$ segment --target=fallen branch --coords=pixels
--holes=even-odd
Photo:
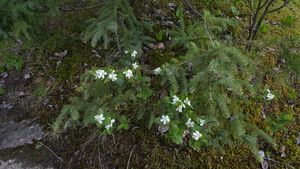
[[[127,164],[127,165],[126,169],[129,169],[130,162],[133,152],[134,148],[135,150],[135,144],[131,150]]]
[[[57,154],[56,156],[56,153],[55,153],[47,146],[41,142],[37,142],[39,143],[43,146],[54,155],[57,159],[63,163],[65,162],[61,159],[61,156],[60,158]]]

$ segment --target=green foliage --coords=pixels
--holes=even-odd
[[[281,58],[285,59],[287,67],[292,70],[295,72],[299,75],[300,73],[300,56],[299,52],[300,46],[300,38],[298,37],[289,37],[291,38],[286,38],[279,41],[279,44],[281,48],[280,55]]]
[[[283,130],[283,131],[287,132],[288,129],[285,127],[286,125],[294,120],[293,113],[282,113],[279,118],[274,121],[271,121],[270,119],[271,124],[271,128],[273,133],[279,130]]]
[[[135,50],[126,51],[119,61],[112,66],[108,66],[89,71],[82,77],[80,86],[77,90],[79,95],[70,99],[70,104],[64,106],[54,125],[56,132],[66,121],[74,125],[93,125],[98,127],[104,132],[110,134],[116,129],[128,129],[130,124],[128,118],[132,123],[145,118],[148,122],[150,128],[154,124],[167,129],[167,137],[175,143],[180,144],[184,142],[184,138],[190,137],[188,144],[195,149],[199,149],[203,146],[212,146],[221,150],[226,145],[246,144],[254,154],[258,152],[257,143],[258,138],[263,138],[272,143],[271,137],[251,123],[243,107],[254,95],[253,89],[249,82],[252,74],[250,65],[252,61],[244,54],[227,40],[223,41],[219,40],[221,35],[234,25],[233,20],[215,17],[205,10],[201,21],[191,23],[185,22],[183,12],[179,10],[175,14],[179,19],[180,27],[169,31],[174,49],[184,49],[184,53],[180,56],[174,58],[153,70],[154,77],[142,68],[146,65],[140,65],[136,70],[133,66],[134,62],[138,63],[135,56],[140,54]],[[113,1],[105,5],[117,7],[112,4],[120,1]],[[130,69],[132,77],[125,77]],[[163,35],[157,34],[156,39],[161,39]],[[103,28],[103,17],[100,21],[101,28]]]
[[[148,38],[144,35],[143,31],[146,26],[146,22],[140,22],[135,15],[133,9],[130,4],[127,0],[107,0],[99,10],[99,15],[97,18],[93,18],[88,21],[89,25],[85,31],[85,39],[90,41],[93,48],[99,43],[105,47],[106,49],[114,43],[116,43],[119,49],[136,49],[140,52],[141,51],[142,43],[146,42]]]
[[[8,56],[4,58],[4,62],[3,65],[7,70],[11,70],[15,69],[17,70],[21,70],[21,69],[23,65],[23,61],[22,57],[14,56]]]
[[[45,11],[47,11],[46,16],[50,15],[54,15],[54,13],[57,13],[56,1],[44,0],[39,0],[31,1],[27,0],[23,1],[13,0],[1,0],[0,5],[0,11],[1,15],[0,20],[0,40],[12,36],[16,38],[23,36],[29,39],[32,32],[37,33],[37,28],[45,18]]]
[[[281,20],[281,22],[283,25],[284,26],[292,26],[295,22],[296,20],[294,16],[287,16]]]
[[[64,106],[61,114],[55,123],[55,130],[58,130],[67,114],[72,118],[70,119],[73,124],[81,123],[85,125],[92,123],[97,125],[98,127],[103,128],[111,123],[111,119],[116,119],[118,124],[117,130],[128,129],[129,126],[127,117],[134,118],[134,116],[138,117],[144,115],[145,105],[148,99],[152,96],[153,92],[150,88],[150,78],[142,75],[141,69],[132,70],[135,76],[130,78],[123,77],[124,72],[132,68],[132,64],[128,64],[123,68],[116,70],[111,67],[100,69],[110,74],[115,74],[117,79],[116,81],[108,78],[107,79],[97,78],[95,79],[98,70],[94,69],[86,73],[82,80],[81,86],[76,90],[81,93],[81,97],[74,97],[70,99],[71,104]],[[105,118],[104,122],[100,124],[95,118],[96,115],[100,115],[102,114]],[[107,133],[111,133],[113,129],[112,127],[106,130]],[[125,113],[130,112],[130,115]],[[83,117],[81,122],[79,120]]]
[[[23,58],[19,56],[9,55],[8,55],[3,58],[1,63],[0,64],[0,73],[5,71],[9,71],[14,69],[18,70],[22,70],[21,69],[23,65]]]
[[[269,25],[265,22],[263,22],[260,27],[259,31],[262,33],[267,33],[269,30]]]
[[[174,40],[172,45],[186,48],[186,55],[180,58],[174,66],[177,70],[179,65],[186,65],[181,69],[185,69],[189,66],[192,68],[186,73],[189,75],[188,84],[189,91],[192,91],[192,99],[195,103],[194,110],[198,110],[192,113],[208,120],[209,127],[204,129],[204,133],[206,133],[207,144],[216,147],[223,147],[224,144],[231,144],[236,141],[247,144],[253,153],[257,152],[257,144],[256,140],[262,136],[269,140],[264,132],[258,129],[253,127],[242,108],[242,104],[246,102],[254,93],[249,81],[251,73],[249,57],[241,53],[238,49],[218,40],[218,35],[225,31],[228,26],[232,25],[230,20],[215,17],[205,11],[203,21],[190,24],[186,27],[183,25],[170,33]],[[179,84],[176,77],[171,78],[172,74],[168,74],[169,81],[174,92],[181,91],[187,91],[183,88],[179,89]],[[177,71],[177,76],[181,71]]]
[[[240,15],[240,11],[234,6],[231,6],[231,10],[234,15],[236,16]]]
[[[48,89],[47,87],[41,84],[40,84],[36,86],[33,92],[33,95],[38,98],[40,99],[46,96]]]
[[[4,88],[1,86],[0,87],[0,95],[3,95],[5,92]]]

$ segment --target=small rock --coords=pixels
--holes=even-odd
[[[288,100],[288,105],[293,105],[294,103],[294,101],[292,100]]]
[[[176,4],[174,3],[168,3],[168,7],[171,11],[175,11],[176,9]]]
[[[14,159],[10,159],[6,161],[4,161],[0,160],[0,169],[53,169],[51,166],[50,168],[48,167],[46,168],[40,165],[32,165],[28,166],[24,164],[18,160],[18,161]]]
[[[24,76],[24,79],[29,79],[30,78],[30,74],[28,73],[27,72]]]
[[[262,169],[268,169],[269,164],[268,164],[266,160],[265,160],[261,162],[261,165]]]
[[[34,139],[35,140],[40,140],[44,134],[40,125],[32,123],[28,121],[22,121],[18,123],[11,121],[9,122],[0,124],[0,149],[12,148],[27,144],[32,144]]]
[[[297,134],[299,135],[297,139],[296,144],[300,146],[300,132]]]
[[[282,146],[281,151],[282,155],[281,153],[281,157],[286,157],[285,150],[286,150],[286,146]]]
[[[157,48],[160,49],[165,49],[165,45],[164,44],[160,42],[159,44],[158,42]]]
[[[25,95],[26,94],[22,91],[17,94],[20,98],[21,97]]]
[[[3,72],[2,74],[2,78],[4,78],[4,79],[8,77],[8,73],[7,72]]]
[[[286,157],[286,155],[287,154],[283,153],[281,155],[282,158]]]
[[[55,54],[54,55],[59,57],[63,57],[67,55],[68,51],[66,50],[62,51],[64,52],[55,52]]]
[[[165,125],[159,125],[158,128],[158,132],[159,130],[160,134],[164,134],[169,130],[169,126]]]
[[[257,155],[259,159],[259,161],[263,161],[265,159],[265,155],[264,151],[260,150]]]
[[[0,109],[7,110],[9,110],[13,108],[14,107],[13,104],[9,103],[6,103],[5,101],[1,103],[3,104],[0,105]],[[1,138],[1,137],[0,136],[0,138]]]

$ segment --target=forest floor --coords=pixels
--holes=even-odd
[[[53,133],[52,125],[62,106],[68,102],[68,98],[74,94],[74,90],[79,84],[79,77],[87,70],[93,66],[101,66],[101,61],[97,57],[92,48],[81,42],[79,38],[74,36],[73,28],[81,27],[72,20],[81,20],[82,17],[71,14],[64,14],[64,19],[55,20],[57,23],[64,22],[61,33],[55,35],[44,44],[38,47],[30,48],[29,52],[24,54],[24,65],[21,71],[11,71],[0,74],[0,82],[5,88],[6,93],[0,97],[0,169],[15,169],[19,168],[32,169],[78,169],[95,169],[128,168],[171,169],[180,168],[185,169],[214,168],[230,169],[234,168],[247,169],[261,168],[261,164],[256,160],[252,153],[241,145],[233,147],[227,146],[224,153],[210,148],[204,148],[200,151],[194,151],[186,145],[176,145],[171,143],[154,128],[150,130],[144,129],[142,124],[137,124],[129,130],[116,133],[111,136],[97,135],[94,128],[79,127],[70,129],[59,134]],[[297,131],[300,131],[299,121],[300,117],[300,102],[299,97],[293,103],[295,110],[295,122],[288,127],[288,132],[279,133],[276,137],[279,142],[279,149],[274,149],[265,144],[264,148],[268,149],[271,158],[267,161],[269,168],[300,168],[300,148],[297,144]],[[277,59],[272,50],[265,50],[265,63],[277,65]],[[265,36],[271,37],[276,33],[286,34],[284,30],[273,28]],[[300,84],[298,79],[293,85],[298,96],[300,96]],[[281,86],[277,86],[273,79],[272,84],[274,88],[286,89]],[[286,103],[279,103],[273,107],[286,106]],[[16,50],[21,50],[21,44],[15,44]],[[65,36],[63,41],[59,41],[62,35]],[[106,55],[106,53],[97,53],[97,55]],[[14,136],[10,133],[19,133]],[[283,152],[287,157],[282,157]]]

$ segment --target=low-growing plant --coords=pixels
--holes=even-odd
[[[98,17],[88,20],[88,26],[85,32],[85,39],[91,41],[92,48],[93,46],[94,48],[97,44],[101,44],[106,50],[110,46],[114,46],[114,42],[119,50],[124,49],[134,48],[140,52],[142,47],[142,44],[150,39],[143,33],[146,28],[150,28],[146,22],[142,22],[138,20],[134,13],[134,9],[131,7],[130,3],[126,0],[110,0],[105,2],[101,8],[100,8]]]
[[[296,36],[292,37],[285,38],[279,41],[279,44],[278,44],[281,48],[279,55],[282,60],[283,58],[285,63],[287,67],[287,68],[295,72],[299,75],[300,73],[300,56],[299,52],[300,48],[300,38]]]
[[[58,11],[57,0],[40,0],[32,1],[24,0],[26,1],[10,0],[1,0],[0,5],[0,11],[1,15],[0,20],[0,40],[5,39],[9,37],[13,37],[18,38],[21,36],[23,36],[29,39],[34,31],[35,35],[38,31],[37,27],[38,28],[44,20],[46,16],[53,15]]]
[[[11,70],[15,69],[17,70],[21,70],[21,69],[23,65],[23,58],[19,56],[16,56],[10,55],[5,57],[4,56],[4,60],[2,65],[1,66],[6,70]]]
[[[221,41],[220,36],[234,25],[230,19],[216,17],[205,11],[201,20],[190,23],[184,20],[184,14],[178,10],[179,27],[168,31],[171,36],[173,49],[180,49],[185,51],[182,55],[172,58],[156,68],[149,70],[147,65],[143,65],[139,58],[141,52],[132,48],[126,50],[117,63],[90,70],[81,78],[81,85],[77,89],[79,95],[70,99],[70,103],[64,106],[54,125],[54,129],[58,131],[63,124],[95,126],[105,133],[112,134],[115,130],[128,129],[131,124],[136,124],[139,120],[144,119],[148,121],[148,127],[157,126],[176,144],[181,144],[187,141],[192,148],[199,149],[204,146],[210,146],[223,150],[224,145],[237,145],[241,143],[247,145],[254,154],[258,152],[258,139],[263,138],[272,143],[272,139],[249,120],[247,112],[243,109],[243,105],[248,104],[250,99],[256,95],[250,83],[251,75],[251,59],[228,41]]]

